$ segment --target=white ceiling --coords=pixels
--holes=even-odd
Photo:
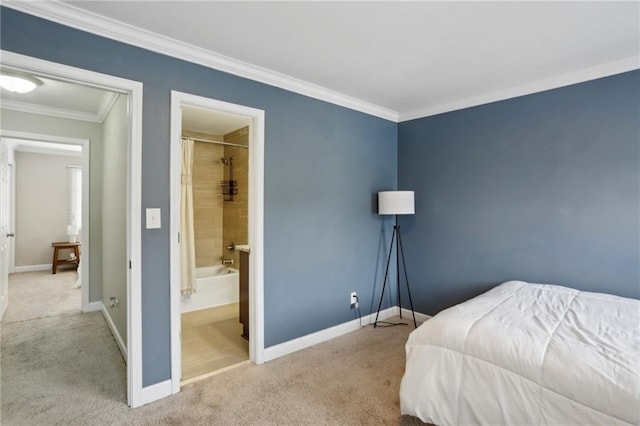
[[[39,76],[34,76],[42,81],[42,85],[38,86],[34,91],[27,93],[15,93],[2,88],[0,92],[0,108],[71,119],[102,123],[106,115],[110,110],[118,95],[117,93],[78,84],[61,81]]]
[[[211,135],[222,136],[251,124],[251,120],[245,117],[205,109],[186,107],[182,107],[182,130],[185,131],[204,133]]]
[[[638,68],[640,48],[640,2],[583,1],[561,2],[319,2],[109,1],[25,2],[6,0],[5,5],[32,12],[87,30],[163,52],[169,50],[203,64],[211,62],[206,56],[210,54],[221,69],[344,105],[389,118],[403,120],[521,95]]]
[[[30,93],[17,93],[8,91],[4,88],[0,89],[0,108],[36,114],[98,123],[102,123],[113,105],[117,99],[118,93],[79,84],[56,80],[37,75],[33,75],[43,83]],[[183,108],[183,130],[205,133],[212,135],[223,135],[248,125],[251,120],[239,116],[195,108]],[[34,144],[26,144],[24,142],[20,145],[16,145],[17,151],[27,146],[24,150],[32,148]]]

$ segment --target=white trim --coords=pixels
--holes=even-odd
[[[46,106],[5,99],[0,102],[0,108],[10,110],[21,112],[55,117],[96,123],[102,123],[101,117],[96,114],[88,112],[67,109],[49,106]]]
[[[96,302],[101,304],[101,308],[100,309],[106,322],[110,329],[112,334],[123,357],[126,363],[127,357],[127,350],[126,345],[119,332],[118,331],[116,326],[112,318],[103,302]]]
[[[345,95],[329,89],[195,46],[106,17],[76,7],[62,2],[31,2],[12,0],[4,0],[3,5],[13,9],[97,35],[183,60],[270,85],[395,122],[402,122],[539,92],[637,69],[639,68],[639,58],[636,56],[581,70],[571,73],[533,82],[507,89],[414,110],[399,112]]]
[[[181,145],[175,141],[181,141],[182,117],[182,108],[176,92],[172,91],[171,96],[170,151],[170,258],[170,317],[171,339],[171,393],[176,393],[180,391],[180,383],[182,375],[181,310],[181,268],[179,239],[180,225],[180,200],[179,177],[181,173]]]
[[[249,132],[249,244],[251,248],[249,286],[249,331],[250,335],[249,350],[250,360],[257,364],[264,362],[264,318],[263,275],[264,183],[264,111],[248,107],[179,92],[172,90],[171,95],[170,183],[170,252],[171,288],[171,325],[172,393],[179,392],[181,373],[181,352],[180,333],[181,327],[180,272],[180,247],[178,241],[178,234],[180,230],[180,213],[179,208],[181,161],[180,143],[181,139],[182,120],[181,107],[186,106],[200,108],[244,116],[253,120]]]
[[[83,308],[82,311],[83,313],[94,312],[103,310],[102,309],[103,305],[102,301],[99,301],[95,302],[89,302],[86,308],[87,309]]]
[[[102,98],[98,109],[97,116],[100,121],[98,122],[103,123],[109,113],[114,105],[118,98],[119,94],[113,92],[105,91]]]
[[[130,93],[127,83],[130,87],[133,83],[142,85],[142,83],[131,80],[74,67],[12,52],[4,50],[0,50],[0,62],[4,68],[11,70],[22,71],[28,71],[43,77],[74,83],[87,84],[95,88],[126,94]]]
[[[247,112],[253,118],[253,122],[249,129],[249,207],[248,230],[250,251],[249,262],[250,273],[249,278],[249,327],[250,339],[249,352],[250,360],[257,364],[262,364],[264,360],[264,162],[265,156],[264,151],[265,133],[265,111],[247,108],[239,108],[238,113]]]
[[[79,151],[67,150],[63,149],[46,147],[46,146],[25,145],[15,147],[15,152],[25,152],[38,154],[53,155],[65,156],[74,157],[81,157],[83,152]]]
[[[171,395],[171,380],[167,380],[162,382],[142,388],[141,397],[141,404],[139,405],[144,405],[153,402]]]
[[[415,312],[415,317],[418,324],[419,325],[424,322],[430,319],[432,317],[423,313]],[[403,317],[403,320],[409,320],[411,325],[413,320],[412,311],[409,309],[403,308],[401,309]]]
[[[14,273],[35,272],[40,271],[51,271],[52,269],[52,265],[50,264],[42,264],[38,265],[34,265],[16,266],[14,267],[13,272]]]
[[[131,407],[136,407],[143,404],[143,386],[142,337],[142,272],[142,244],[141,240],[142,222],[141,216],[142,208],[141,196],[142,188],[142,124],[143,102],[143,83],[124,80],[128,83],[129,95],[128,122],[130,123],[129,140],[129,152],[128,159],[129,183],[127,187],[128,215],[127,225],[128,245],[128,258],[131,264],[127,290],[129,304],[127,310],[128,342],[127,375],[129,383],[128,390],[128,402]]]
[[[89,296],[90,288],[90,262],[85,260],[90,258],[90,228],[89,224],[90,212],[90,204],[89,200],[90,196],[89,178],[90,172],[90,141],[86,139],[57,136],[17,131],[6,131],[0,129],[2,136],[10,141],[16,151],[33,152],[49,155],[76,155],[76,153],[65,150],[61,150],[59,147],[64,145],[76,147],[80,147],[81,152],[77,153],[82,156],[82,167],[86,172],[82,174],[82,254],[81,261],[84,259],[82,268],[80,270],[80,282],[87,284],[81,286],[81,307],[82,311],[87,311],[90,295]],[[46,147],[46,144],[55,144],[59,148],[55,148]],[[48,269],[53,268],[50,264]],[[38,147],[39,142],[42,146]],[[35,146],[29,146],[30,143]]]
[[[10,229],[15,231],[16,225],[16,171],[15,162],[14,151],[10,150],[10,157],[9,166],[11,170],[11,174],[10,177],[11,181],[10,196],[10,209],[11,207],[10,216]],[[9,246],[10,251],[9,256],[9,273],[15,273],[15,257],[16,253],[15,244],[15,238],[11,238]]]
[[[317,344],[333,339],[360,329],[366,325],[373,324],[376,318],[377,312],[341,324],[306,335],[289,341],[266,348],[264,352],[266,362],[270,361]],[[378,316],[379,321],[398,315],[399,311],[398,307],[394,306],[381,311]]]
[[[640,68],[638,56],[634,56],[561,75],[556,76],[546,79],[529,82],[525,84],[472,97],[461,99],[457,101],[411,111],[399,113],[399,122],[407,121],[476,106],[509,99],[588,81],[638,69]]]
[[[198,376],[182,381],[181,384],[183,386],[218,375],[223,373],[245,365],[251,364],[251,360],[244,360],[226,367]]]
[[[82,156],[82,168],[88,172],[83,174],[82,189],[82,213],[83,221],[82,226],[83,230],[82,235],[82,258],[86,259],[90,259],[90,232],[89,225],[90,209],[89,196],[90,192],[89,183],[90,157],[90,141],[86,139],[65,137],[16,131],[0,130],[1,134],[11,142],[16,151],[33,152],[49,155],[77,155],[71,152],[53,148],[47,148],[45,144],[56,144],[58,147],[66,145],[80,148],[82,150],[78,154]],[[84,312],[89,300],[89,290],[90,286],[88,284],[81,287],[81,307]],[[81,275],[80,278],[81,282],[89,283],[90,271],[90,262],[85,261],[80,271]],[[22,141],[35,144],[42,143],[41,147],[30,147],[26,145],[22,145]],[[18,271],[20,267],[15,267],[14,270]],[[50,264],[47,269],[52,269]]]
[[[399,114],[392,110],[336,92],[332,90],[261,67],[226,56],[149,31],[60,2],[29,2],[10,0],[4,0],[3,5],[10,8],[107,38],[194,63],[259,82],[375,116],[396,122]]]
[[[142,308],[141,293],[141,173],[142,119],[142,83],[122,78],[26,56],[3,50],[0,50],[1,65],[8,69],[17,69],[52,78],[75,82],[129,95],[129,140],[127,200],[127,254],[132,266],[129,270],[127,282],[127,324],[128,328],[127,339],[127,398],[129,406],[136,407],[142,405],[142,352],[141,348],[142,332],[141,312]],[[83,268],[83,276],[88,268]],[[88,275],[86,281],[83,277],[83,282],[88,282]]]
[[[9,135],[5,137],[10,140],[12,146],[15,151],[20,151],[35,152],[26,150],[29,148],[42,147],[48,149],[57,155],[67,155],[80,154],[82,147],[81,148],[82,141],[87,141],[90,139],[72,138],[61,136],[55,136],[24,132],[16,132],[8,130],[3,130],[2,135]]]

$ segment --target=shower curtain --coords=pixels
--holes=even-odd
[[[194,143],[193,139],[182,139],[182,160],[181,183],[181,236],[180,240],[181,258],[181,294],[188,295],[196,292],[195,283],[195,249],[193,203],[192,181],[193,159],[193,151]]]

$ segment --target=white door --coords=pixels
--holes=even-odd
[[[9,238],[14,235],[10,230],[10,201],[11,203],[10,184],[11,172],[9,162],[8,144],[5,139],[0,139],[0,319],[2,318],[8,305],[8,286],[9,264],[9,250],[10,252]]]

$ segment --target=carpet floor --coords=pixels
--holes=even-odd
[[[73,313],[2,324],[0,339],[0,424],[12,425],[110,424],[108,418],[100,413],[128,409],[126,405],[126,367],[101,312],[83,314]],[[98,418],[103,420],[99,423],[93,423]]]
[[[28,272],[12,274],[9,277],[9,284],[8,293],[9,305],[1,322],[8,323],[38,318],[49,317],[71,312],[81,312],[81,288],[73,288],[77,278],[77,272],[72,269],[61,269],[55,275],[48,271]]]
[[[0,354],[1,388],[0,422],[4,425],[327,425],[421,425],[417,419],[399,415],[399,385],[404,369],[404,344],[412,327],[366,328],[261,365],[246,364],[200,381],[184,386],[180,393],[137,409],[126,407],[126,368],[101,313],[71,314],[6,324],[2,328]]]

